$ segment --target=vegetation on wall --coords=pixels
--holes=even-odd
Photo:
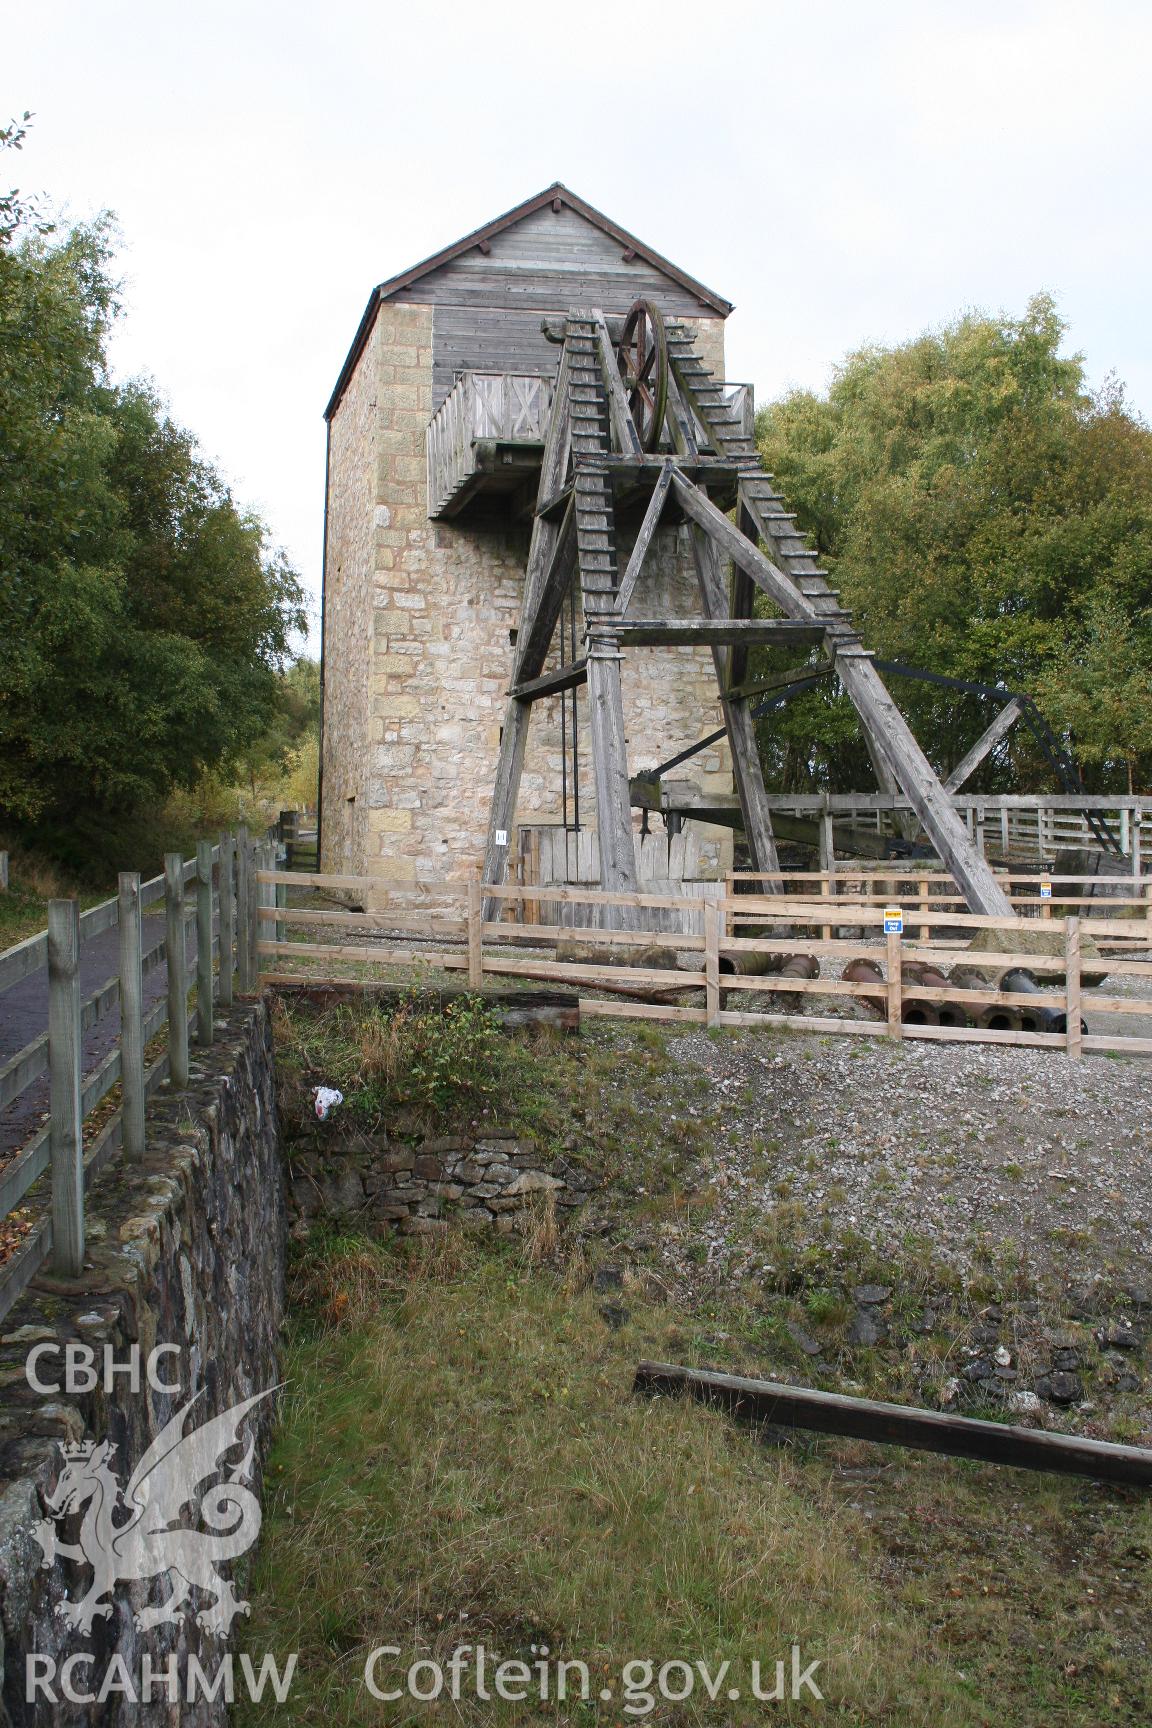
[[[757,430],[761,453],[804,528],[814,536],[869,645],[881,655],[936,672],[1028,692],[1071,743],[1092,785],[1104,790],[1143,789],[1152,777],[1152,430],[1131,411],[1113,379],[1097,394],[1088,392],[1082,358],[1060,353],[1065,328],[1050,297],[1037,296],[1018,320],[973,314],[897,347],[866,347],[845,359],[826,396],[796,390],[760,413]],[[834,789],[871,783],[852,711],[830,684],[827,693],[805,697],[764,724],[765,760],[786,784],[816,777]],[[893,690],[936,766],[950,768],[995,712],[988,699],[900,681]],[[992,790],[1046,782],[1027,733],[1019,729],[972,785]]]
[[[115,383],[109,375],[106,343],[118,310],[111,219],[57,231],[30,202],[14,191],[0,199],[0,414],[5,436],[0,469],[0,631],[6,644],[0,676],[0,820],[30,833],[68,830],[80,809],[95,822],[131,817],[211,774],[248,773],[253,752],[284,725],[290,641],[305,624],[299,580],[257,516],[241,508],[188,431],[175,424],[149,382]],[[0,133],[0,147],[20,148],[25,130],[19,122]]]

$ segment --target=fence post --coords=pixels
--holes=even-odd
[[[119,978],[123,1153],[127,1160],[141,1160],[145,1153],[145,1111],[143,1021],[142,938],[139,873],[120,873],[118,880]]]
[[[165,854],[166,908],[166,948],[168,1023],[168,1043],[171,1086],[177,1090],[187,1087],[189,1078],[188,1020],[187,1001],[187,963],[185,933],[183,859],[179,852]]]
[[[222,1009],[230,1007],[233,1001],[234,939],[235,935],[235,894],[233,878],[234,840],[230,832],[222,832],[219,837],[218,899],[219,911],[219,1000]]]
[[[253,863],[252,848],[247,825],[240,825],[237,831],[236,843],[236,935],[238,981],[241,994],[250,994],[253,989],[252,888]]]
[[[708,1026],[718,1026],[720,1022],[721,1003],[719,981],[719,963],[721,908],[715,901],[707,900],[704,909],[705,960],[706,1013]]]
[[[79,910],[77,901],[60,899],[49,901],[48,920],[50,1111],[51,1211],[53,1235],[53,1270],[63,1277],[78,1277],[82,1271],[84,1254],[84,1195],[81,1085],[81,1004],[79,970]]]
[[[272,928],[274,937],[278,940],[279,921],[272,925],[260,915],[260,908],[275,907],[277,903],[275,883],[256,883],[254,870],[252,878],[252,889],[255,901],[251,926],[252,942],[252,989],[259,987],[260,957],[256,947],[259,941],[268,939],[268,930]],[[261,843],[255,850],[256,870],[274,871],[276,867],[276,842]]]
[[[10,885],[9,868],[9,852],[3,849],[0,853],[0,890],[7,891]]]
[[[1134,812],[1132,817],[1131,834],[1131,862],[1133,879],[1138,883],[1142,874],[1142,818],[1139,812]]]
[[[887,1027],[889,1037],[903,1038],[902,1005],[902,937],[893,931],[886,934],[887,954]]]
[[[483,910],[480,877],[474,874],[468,880],[468,972],[469,988],[478,989],[482,987],[483,977],[482,914]]]
[[[274,903],[278,909],[286,909],[288,901],[288,887],[286,883],[277,882],[274,886]],[[283,919],[277,918],[273,927],[275,940],[279,943],[284,941],[286,936],[286,925]],[[281,846],[274,843],[269,849],[271,856],[270,868],[280,871],[281,861],[278,855]],[[285,852],[284,867],[287,868],[287,852]]]
[[[827,899],[834,898],[836,893],[836,873],[833,823],[828,801],[828,794],[824,792],[819,824],[819,840],[818,859],[820,870],[828,881],[822,883]],[[822,931],[823,940],[832,940],[833,925],[824,925]]]
[[[294,849],[299,837],[300,814],[296,809],[280,811],[278,822],[278,838],[285,846],[285,866],[289,871],[294,867]]]
[[[197,1043],[208,1047],[213,1041],[213,933],[212,846],[207,839],[197,841],[196,916],[197,940]]]
[[[1069,917],[1065,919],[1066,1005],[1066,1046],[1069,1059],[1079,1059],[1082,1055],[1081,1006],[1081,934],[1079,917]]]

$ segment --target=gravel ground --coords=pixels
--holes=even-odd
[[[798,1035],[780,1038],[692,1033],[668,1041],[673,1058],[705,1076],[718,1131],[710,1185],[716,1201],[703,1226],[711,1262],[737,1249],[747,1225],[787,1206],[788,1229],[801,1240],[826,1243],[839,1235],[867,1242],[881,1255],[897,1259],[913,1245],[965,1276],[995,1255],[1040,1279],[1055,1273],[1064,1283],[1138,1271],[1152,1252],[1152,1134],[1148,1061],[1091,1056],[1076,1065],[1046,1051]]]

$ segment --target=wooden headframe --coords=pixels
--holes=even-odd
[[[1012,724],[1011,703],[943,786],[893,701],[835,590],[762,466],[754,441],[729,409],[723,388],[703,364],[687,326],[667,325],[669,376],[663,427],[673,453],[646,456],[624,392],[607,320],[598,309],[574,309],[568,315],[539,483],[512,678],[502,731],[487,839],[483,880],[499,884],[504,878],[532,705],[542,698],[586,683],[603,890],[634,891],[637,884],[620,668],[626,644],[696,641],[711,649],[745,831],[756,870],[776,871],[778,862],[746,681],[747,650],[757,642],[820,644],[857,712],[881,782],[903,792],[974,912],[1003,917],[1010,910],[1005,894],[952,806],[949,794]],[[663,512],[671,499],[688,522],[702,606],[697,619],[635,619],[631,614],[637,583]],[[652,490],[624,575],[617,563],[614,488],[622,477]],[[550,674],[542,672],[564,602],[576,579],[584,620],[585,654]],[[737,519],[734,524],[709,494],[710,483],[736,487]],[[784,616],[771,620],[753,617],[757,590]]]

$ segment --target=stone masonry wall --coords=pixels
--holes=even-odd
[[[374,331],[330,424],[325,558],[323,834],[326,865],[359,875],[365,867],[368,805],[365,760],[370,721],[368,668],[372,651],[372,602],[378,517],[376,475],[379,414],[376,352],[379,339]]]
[[[263,1003],[233,1012],[213,1050],[195,1061],[191,1087],[150,1107],[148,1157],[137,1167],[119,1161],[102,1173],[89,1194],[88,1271],[74,1283],[41,1275],[0,1326],[0,1622],[4,1676],[0,1723],[43,1728],[169,1728],[221,1728],[228,1718],[224,1701],[168,1702],[162,1681],[148,1706],[113,1689],[104,1704],[25,1701],[27,1654],[53,1659],[56,1676],[68,1656],[86,1657],[73,1672],[73,1692],[96,1692],[117,1656],[140,1699],[144,1657],[160,1675],[173,1655],[182,1693],[193,1656],[212,1679],[227,1656],[226,1644],[193,1617],[211,1598],[192,1601],[176,1625],[140,1631],[133,1616],[172,1593],[167,1571],[150,1581],[115,1585],[110,1617],[96,1619],[89,1634],[69,1629],[56,1611],[66,1595],[75,1603],[93,1580],[87,1568],[58,1556],[48,1570],[32,1534],[62,1468],[58,1442],[108,1439],[116,1444],[111,1463],[123,1486],[157,1433],[191,1394],[202,1393],[188,1428],[277,1383],[284,1290],[285,1209],[268,1013]],[[123,1373],[112,1376],[112,1390],[38,1395],[25,1378],[28,1352],[38,1343],[85,1345],[125,1366],[135,1344],[146,1354],[156,1343],[179,1346],[162,1364],[162,1378],[181,1383],[178,1393],[133,1390]],[[257,1438],[251,1485],[256,1492],[274,1412],[272,1399],[256,1407],[241,1436]],[[55,1381],[62,1364],[46,1360],[38,1368],[43,1380]],[[241,1560],[223,1567],[243,1596]]]
[[[289,1199],[293,1237],[306,1238],[316,1220],[326,1219],[379,1234],[427,1235],[447,1231],[452,1222],[510,1233],[515,1227],[516,1215],[535,1199],[548,1194],[558,1208],[578,1208],[594,1185],[592,1177],[564,1157],[547,1158],[528,1141],[495,1131],[475,1138],[445,1137],[406,1141],[374,1137],[345,1137],[335,1116],[325,1126],[330,1132],[310,1131],[307,1141],[288,1147]]]
[[[328,567],[357,558],[363,566],[328,602],[324,649],[346,694],[344,714],[325,677],[324,868],[371,873],[384,884],[428,885],[465,877],[481,860],[511,662],[510,632],[519,623],[528,534],[428,521],[424,435],[432,410],[431,307],[388,302],[379,309],[373,336],[335,418],[332,489],[344,493],[338,512],[330,510]],[[704,650],[632,650],[624,667],[625,717],[631,770],[656,763],[721,724],[710,655]],[[518,813],[521,822],[561,820],[560,703],[539,703],[533,717]],[[658,606],[682,615],[699,615],[698,591],[686,533],[661,532],[635,602],[638,612]],[[709,789],[731,790],[727,753],[719,747],[693,767]],[[718,320],[705,320],[700,335],[706,358],[722,375],[723,328]],[[583,716],[582,821],[594,824],[587,722]],[[358,536],[368,516],[363,490],[370,470],[374,488],[372,553]],[[353,785],[361,815],[351,824],[339,808]],[[718,867],[729,842],[714,830]],[[371,400],[376,402],[374,428],[365,420]]]

